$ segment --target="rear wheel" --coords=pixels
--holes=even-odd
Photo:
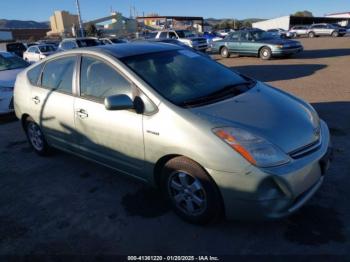
[[[268,47],[265,47],[261,48],[261,49],[259,53],[261,59],[265,60],[269,60],[271,58],[272,54],[271,49]]]
[[[332,34],[332,37],[338,37],[339,35],[340,34],[336,31],[335,30]]]
[[[309,38],[314,38],[315,37],[315,33],[313,32],[309,32],[308,35]]]
[[[227,47],[222,47],[220,51],[221,56],[224,58],[229,58],[230,57],[230,53]]]
[[[211,222],[221,214],[222,208],[222,201],[216,185],[211,179],[203,168],[193,161],[184,157],[177,157],[167,162],[163,170],[162,177],[162,187],[166,197],[168,198],[175,212],[182,218],[190,223],[201,224],[205,224]]]
[[[24,126],[28,141],[36,153],[42,156],[48,155],[50,152],[50,148],[46,141],[43,133],[40,127],[34,121],[31,117],[28,117],[25,121]]]

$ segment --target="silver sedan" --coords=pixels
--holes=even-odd
[[[277,218],[291,214],[303,205],[321,185],[330,160],[330,137],[328,128],[309,104],[289,94],[235,72],[205,56],[172,44],[154,43],[132,43],[89,48],[83,48],[57,54],[30,67],[19,75],[16,82],[14,103],[16,115],[21,121],[30,144],[39,155],[48,155],[52,147],[78,155],[114,169],[120,173],[135,177],[160,188],[179,216],[192,223],[207,223],[224,214],[229,218]]]

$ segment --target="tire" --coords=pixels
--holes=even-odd
[[[309,32],[308,35],[309,38],[314,38],[316,36],[314,32]]]
[[[186,221],[195,224],[206,224],[213,221],[219,217],[222,213],[223,208],[221,196],[214,181],[211,179],[203,168],[193,161],[184,157],[177,157],[168,161],[165,165],[162,172],[162,189],[166,197],[171,204],[176,214]]]
[[[339,35],[340,34],[336,31],[335,31],[330,35],[333,37],[338,37]]]
[[[230,57],[230,53],[227,47],[222,47],[220,50],[220,55],[224,58],[229,58]]]
[[[271,59],[272,55],[271,49],[268,47],[262,47],[259,52],[259,57],[264,60],[267,60]]]
[[[47,156],[51,153],[51,149],[47,143],[43,133],[40,127],[34,121],[31,117],[28,117],[25,121],[24,126],[25,132],[29,143],[33,149],[38,155],[43,156]]]

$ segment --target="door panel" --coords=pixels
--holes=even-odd
[[[74,96],[72,95],[73,75],[76,62],[76,56],[70,56],[68,57],[60,58],[47,62],[44,67],[41,80],[40,87],[32,87],[31,96],[31,100],[33,104],[33,118],[42,128],[49,143],[62,147],[68,147],[71,149],[76,147],[76,142],[74,116]]]
[[[132,100],[137,95],[132,84],[110,64],[104,60],[95,57],[83,56],[81,60],[80,73],[80,97],[76,99],[74,105],[76,130],[78,135],[80,147],[84,155],[122,171],[130,174],[141,175],[144,162],[144,148],[142,122],[143,119],[142,114],[138,114],[133,110],[118,110],[112,111],[106,110],[103,102],[105,97],[121,94],[128,95]]]
[[[75,115],[75,123],[77,132],[79,139],[78,141],[83,154],[97,161],[101,162],[128,173],[136,174],[141,172],[144,161],[144,148],[142,124],[142,115],[136,113],[132,111],[123,110],[117,111],[108,111],[102,103],[97,102],[81,98],[77,98],[74,105]]]

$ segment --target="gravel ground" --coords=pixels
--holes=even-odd
[[[312,103],[330,127],[335,150],[335,157],[324,184],[309,203],[293,216],[273,222],[225,221],[204,227],[191,225],[180,220],[161,199],[158,192],[130,178],[119,175],[113,171],[71,155],[59,152],[48,158],[41,158],[34,154],[27,143],[19,123],[9,117],[0,119],[0,255],[57,254],[93,255],[178,254],[191,255],[195,254],[222,255],[270,254],[297,255],[319,254],[350,255],[350,206],[348,202],[350,198],[350,83],[350,38],[334,38],[301,39],[306,51],[290,59],[265,61],[255,58],[243,58],[217,59],[225,65],[290,92]]]

